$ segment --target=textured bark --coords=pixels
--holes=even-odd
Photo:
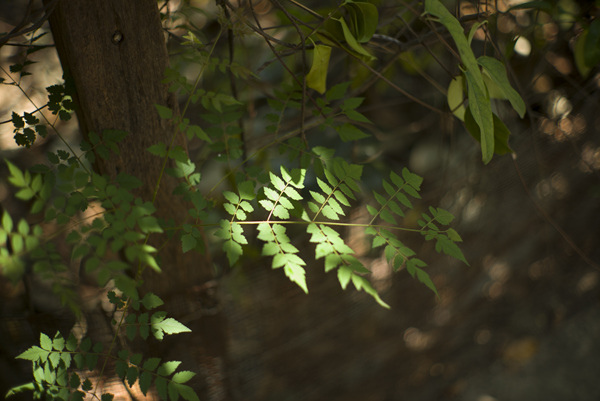
[[[174,145],[185,146],[185,140],[168,121],[160,119],[154,105],[158,104],[169,107],[178,113],[177,103],[161,81],[169,61],[156,0],[77,0],[61,2],[50,18],[51,28],[64,71],[74,84],[78,118],[83,136],[93,131],[99,134],[108,129],[123,130],[130,133],[120,145],[120,154],[107,161],[98,158],[97,170],[113,177],[120,172],[136,176],[144,183],[137,195],[146,200],[152,200],[162,161],[145,150],[157,142],[169,143],[175,134]],[[219,400],[228,398],[225,383],[224,367],[226,338],[224,321],[219,310],[209,258],[190,252],[183,254],[177,237],[167,242],[166,237],[156,236],[150,242],[161,249],[159,258],[163,273],[145,272],[143,289],[157,294],[164,300],[167,311],[190,327],[194,334],[179,336],[175,342],[151,346],[153,351],[169,352],[161,357],[182,360],[186,359],[194,365],[186,368],[201,372],[204,382],[199,385],[201,399]],[[188,205],[172,194],[177,183],[171,176],[163,175],[155,203],[158,219],[173,219],[180,224],[186,220]]]

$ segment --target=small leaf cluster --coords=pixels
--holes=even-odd
[[[461,237],[452,227],[442,231],[437,224],[445,225],[449,225],[455,217],[446,210],[439,208],[429,207],[429,213],[423,213],[417,223],[421,228],[421,234],[428,240],[436,240],[435,250],[460,260],[468,265],[468,264],[462,252],[456,243],[462,241]]]
[[[92,131],[88,133],[87,141],[83,140],[80,146],[81,150],[85,152],[85,156],[89,161],[90,163],[94,163],[97,156],[106,161],[112,154],[118,155],[120,151],[119,150],[118,143],[122,141],[128,134],[126,131],[118,130],[104,130],[100,135]]]
[[[236,218],[240,221],[247,220],[247,214],[253,212],[254,208],[250,203],[256,196],[254,192],[254,184],[250,181],[245,181],[239,185],[238,194],[228,191],[222,193],[228,202],[223,204],[224,209],[232,216],[230,220],[221,220],[219,229],[215,231],[215,236],[225,241],[223,244],[223,248],[231,265],[235,263],[243,253],[242,245],[249,244],[243,233],[243,228],[238,222],[234,221]]]
[[[362,192],[360,186],[363,168],[334,155],[333,150],[318,146],[307,152],[302,152],[312,163],[311,173],[314,184],[307,186],[308,169],[293,169],[289,171],[281,165],[279,175],[270,170],[268,183],[259,190],[257,203],[267,212],[266,219],[248,223],[248,214],[253,212],[254,184],[248,181],[238,186],[239,194],[227,191],[223,194],[228,201],[223,205],[226,212],[231,216],[229,220],[222,220],[215,235],[224,241],[223,248],[231,264],[237,262],[242,255],[248,242],[244,234],[243,224],[256,224],[258,232],[257,238],[263,242],[261,255],[273,257],[271,265],[273,269],[283,268],[286,275],[304,291],[308,291],[305,275],[306,262],[292,241],[286,229],[286,223],[304,224],[311,243],[315,244],[315,260],[323,258],[326,272],[337,269],[339,284],[345,289],[351,281],[357,290],[363,290],[384,307],[388,307],[365,276],[371,273],[354,254],[354,250],[347,245],[339,232],[331,226],[331,221],[340,226],[351,226],[355,224],[342,222],[346,215],[345,208],[351,207]],[[421,177],[404,168],[401,175],[391,172],[388,180],[381,180],[384,192],[372,191],[378,207],[367,204],[366,208],[372,219],[364,227],[365,233],[373,237],[372,248],[384,247],[384,255],[395,271],[405,266],[411,275],[437,293],[435,286],[424,268],[426,263],[415,257],[416,253],[401,242],[394,230],[418,232],[427,240],[435,240],[437,251],[467,262],[456,244],[462,240],[452,228],[443,229],[438,225],[448,225],[454,216],[441,208],[430,208],[429,213],[423,213],[419,225],[420,229],[405,229],[400,224],[405,215],[405,211],[413,209],[412,199],[420,199]]]
[[[24,391],[33,391],[35,398],[45,397],[50,399],[68,401],[83,400],[87,392],[92,391],[93,387],[92,382],[87,378],[82,380],[81,371],[95,369],[104,348],[102,343],[93,344],[89,338],[85,338],[80,342],[71,334],[66,340],[58,331],[52,339],[43,332],[40,336],[40,346],[33,346],[16,357],[18,358],[31,361],[33,365],[33,382],[11,389],[6,396],[8,397]],[[108,401],[113,399],[112,395],[106,394],[102,396],[102,401]]]
[[[215,160],[224,161],[239,159],[243,156],[243,144],[241,136],[242,130],[238,122],[242,118],[243,114],[242,110],[236,105],[230,105],[220,110],[214,111],[214,109],[207,108],[208,113],[201,114],[201,118],[208,124],[205,130],[209,137],[211,142],[209,148],[215,156]]]
[[[121,173],[113,180],[96,173],[90,173],[79,157],[60,149],[47,155],[52,166],[38,165],[31,169],[36,173],[23,172],[11,163],[7,162],[10,174],[9,182],[18,188],[16,196],[24,200],[33,200],[31,213],[44,211],[44,222],[56,222],[60,228],[53,234],[47,235],[44,241],[40,241],[41,229],[38,225],[30,228],[24,220],[19,223],[17,233],[13,233],[9,215],[5,213],[3,229],[5,239],[0,250],[14,280],[18,280],[24,272],[23,258],[27,252],[33,264],[33,272],[55,283],[53,287],[63,301],[68,304],[78,313],[79,309],[73,289],[66,281],[67,265],[51,240],[54,236],[64,234],[66,242],[72,249],[71,261],[80,261],[85,274],[94,276],[100,285],[104,285],[113,278],[117,287],[132,298],[138,298],[136,281],[123,272],[132,266],[148,266],[159,272],[159,267],[153,255],[157,250],[144,242],[145,237],[151,233],[162,232],[162,228],[154,216],[155,208],[150,202],[143,202],[132,195],[130,191],[142,185],[137,178]],[[90,134],[89,141],[82,142],[81,147],[86,158],[91,161],[95,160],[95,155],[105,158],[112,152],[118,152],[117,143],[125,137],[124,131],[104,131],[102,135]],[[83,221],[74,228],[70,226],[90,205],[99,206],[99,211],[89,222]],[[120,252],[125,256],[125,261],[109,256]],[[6,245],[8,240],[11,245],[10,249]]]
[[[70,120],[72,112],[74,111],[74,103],[71,95],[72,91],[69,84],[65,83],[66,84],[59,84],[50,86],[46,88],[48,95],[48,108],[52,113],[54,115],[58,115],[61,121],[66,121]]]
[[[420,200],[419,190],[422,182],[422,178],[415,174],[410,172],[406,167],[402,171],[402,177],[393,172],[390,173],[390,177],[391,183],[385,180],[381,180],[386,195],[373,191],[374,196],[379,205],[379,209],[367,204],[367,210],[372,217],[371,223],[375,221],[378,217],[390,224],[397,225],[396,217],[404,217],[403,207],[410,209],[414,208],[408,197],[409,196]]]
[[[190,332],[191,330],[173,318],[168,318],[165,311],[157,311],[151,314],[148,312],[164,304],[161,298],[152,293],[146,293],[142,299],[137,299],[131,298],[125,295],[118,296],[114,291],[109,291],[108,296],[109,301],[118,309],[125,310],[126,306],[131,308],[125,317],[123,323],[118,322],[114,318],[112,322],[115,326],[124,327],[126,336],[131,341],[135,339],[138,335],[146,341],[151,333],[156,340],[161,340],[167,335]],[[146,308],[146,312],[140,313],[141,307]]]
[[[350,207],[350,200],[356,200],[355,193],[360,192],[360,188],[358,184],[362,175],[362,166],[354,164],[350,164],[341,158],[332,158],[328,165],[322,166],[323,175],[324,180],[317,176],[316,179],[320,191],[311,190],[310,194],[313,200],[307,203],[308,207],[314,214],[312,221],[314,221],[321,215],[331,220],[339,220],[340,216],[344,216],[343,206]],[[326,151],[321,148],[314,148],[312,151],[318,154]]]
[[[30,72],[26,71],[26,67],[30,65],[35,64],[37,62],[28,58],[29,55],[44,48],[44,46],[33,45],[35,43],[49,32],[44,32],[36,36],[32,32],[30,39],[27,39],[27,44],[23,45],[26,47],[25,58],[22,62],[14,64],[9,67],[10,72],[15,73],[19,73],[19,78],[27,76],[32,74]],[[0,78],[0,84],[4,79],[5,78]]]
[[[115,371],[122,381],[132,387],[137,380],[143,394],[146,395],[153,384],[163,400],[182,398],[191,401],[199,400],[191,387],[184,384],[196,374],[188,371],[175,372],[181,362],[175,361],[161,362],[160,358],[149,358],[143,361],[143,354],[131,353],[124,348],[113,355],[111,349],[105,352],[103,343],[93,343],[87,336],[79,342],[72,333],[66,340],[59,332],[52,339],[42,332],[40,336],[40,346],[34,345],[16,357],[33,363],[33,382],[13,388],[7,393],[7,397],[26,391],[32,391],[36,398],[44,396],[51,399],[68,401],[85,399],[86,394],[94,391],[92,382],[83,375],[84,370],[93,371],[97,369],[100,358],[110,358],[115,360]],[[158,311],[150,315],[146,312],[140,314],[132,313],[125,316],[122,322],[112,321],[117,328],[124,327],[127,338],[132,340],[139,334],[144,340],[152,333],[156,339],[161,340],[167,335],[190,332],[188,328],[173,318],[166,318],[166,312]],[[132,300],[124,296],[118,296],[112,290],[108,295],[109,301],[124,313],[129,305],[137,313],[142,306],[148,311],[163,305],[163,301],[156,295],[149,293],[139,300]],[[101,400],[109,401],[114,397],[109,392],[101,395]]]
[[[235,78],[239,78],[244,80],[255,76],[251,70],[244,66],[231,60],[218,58],[210,53],[203,49],[203,45],[201,41],[194,32],[190,29],[187,34],[183,36],[184,41],[180,42],[184,47],[183,51],[178,57],[183,61],[199,65],[207,72],[213,72],[218,71],[224,74],[229,70]]]
[[[23,62],[14,64],[9,67],[11,73],[19,73],[19,76],[22,77],[32,74],[29,72],[25,71],[25,68],[29,65],[35,64],[37,62],[28,59]]]
[[[162,83],[169,84],[169,92],[179,92],[188,96],[191,102],[195,104],[199,101],[204,108],[208,110],[214,110],[220,113],[227,106],[240,105],[240,102],[230,95],[220,92],[216,92],[199,88],[195,85],[187,80],[185,76],[181,74],[178,70],[171,68],[167,68],[165,74],[165,78]]]
[[[176,401],[180,397],[188,401],[198,401],[199,399],[196,393],[190,386],[185,384],[196,375],[190,371],[176,371],[181,363],[180,361],[169,361],[161,363],[161,359],[152,357],[144,360],[141,353],[131,353],[126,350],[120,350],[117,355],[117,360],[115,366],[116,372],[120,379],[131,387],[137,382],[141,390],[145,397],[153,384],[160,399],[167,401],[170,399]]]
[[[39,245],[42,234],[42,228],[38,225],[30,226],[25,219],[20,219],[16,226],[15,226],[12,218],[8,212],[4,211],[1,218],[0,235],[0,266],[2,266],[2,273],[13,282],[19,281],[25,272],[25,262],[23,256],[27,253],[34,251]],[[17,231],[13,231],[14,227]]]
[[[264,129],[269,133],[278,135],[282,128],[282,123],[293,116],[296,113],[301,110],[302,93],[297,86],[289,85],[282,85],[281,88],[274,88],[274,96],[267,99],[269,110],[265,115],[265,119],[268,123]]]
[[[259,232],[257,238],[265,242],[262,251],[262,256],[273,256],[272,269],[282,268],[289,279],[297,284],[305,293],[309,292],[306,284],[304,267],[306,264],[302,258],[298,256],[299,250],[292,244],[284,226],[280,224],[271,224],[266,222],[258,224],[257,228]]]
[[[13,111],[11,119],[14,127],[14,138],[17,145],[29,148],[33,145],[36,139],[36,134],[44,138],[47,136],[47,130],[45,124],[40,124],[40,120],[32,114],[25,112],[22,116],[14,112]]]

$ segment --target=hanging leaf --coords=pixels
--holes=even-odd
[[[494,138],[494,151],[496,155],[501,155],[513,152],[508,143],[510,132],[504,123],[493,113],[493,124],[494,128],[493,132]],[[480,141],[480,132],[479,127],[474,120],[469,107],[467,107],[464,120],[467,131],[478,141]]]
[[[350,2],[345,5],[351,20],[350,26],[358,42],[363,43],[368,42],[376,31],[378,22],[378,11],[376,6],[370,3],[364,2]]]
[[[448,87],[447,94],[447,101],[450,109],[456,117],[463,121],[464,121],[465,108],[464,103],[464,79],[462,75],[460,75],[453,78]]]
[[[491,103],[487,93],[481,72],[474,54],[464,33],[463,27],[460,23],[439,0],[425,0],[425,12],[438,18],[438,22],[445,26],[450,33],[457,47],[464,69],[464,73],[467,83],[467,92],[472,115],[479,128],[481,133],[481,139],[482,159],[487,165],[493,156],[494,152],[493,123]]]
[[[306,79],[307,85],[321,94],[324,94],[326,90],[326,85],[327,73],[331,52],[331,47],[324,45],[315,45],[313,52],[313,62],[309,73],[307,74]]]
[[[480,56],[477,61],[481,65],[500,91],[503,96],[502,98],[508,100],[522,119],[526,110],[525,104],[522,98],[510,84],[506,72],[504,65],[498,60],[494,58],[486,56]],[[491,93],[489,97],[493,97]],[[489,91],[489,85],[488,87],[488,93]]]

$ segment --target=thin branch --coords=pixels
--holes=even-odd
[[[48,19],[60,0],[51,0],[44,5],[44,15],[37,21],[30,26],[26,28],[23,27],[29,22],[28,20],[31,13],[31,9],[33,1],[34,0],[30,0],[27,6],[26,14],[25,15],[19,24],[8,33],[0,38],[0,47],[6,44],[11,39],[39,29]]]

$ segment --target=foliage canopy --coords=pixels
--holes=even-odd
[[[63,142],[59,149],[47,153],[47,162],[23,169],[6,159],[10,183],[15,189],[15,197],[29,206],[28,217],[17,217],[3,209],[0,230],[0,263],[2,274],[16,284],[30,271],[45,281],[76,314],[81,312],[72,272],[75,263],[83,267],[81,274],[94,280],[96,285],[107,289],[107,297],[113,308],[114,337],[124,334],[127,340],[157,338],[189,331],[186,326],[157,309],[164,303],[156,294],[140,292],[142,272],[149,268],[161,272],[158,249],[148,243],[151,236],[161,233],[181,244],[181,252],[220,252],[230,265],[242,262],[247,253],[257,252],[307,293],[306,269],[321,260],[326,272],[335,271],[341,287],[364,291],[383,307],[388,306],[369,280],[370,269],[345,239],[345,229],[360,228],[369,240],[371,254],[381,253],[394,271],[404,270],[437,294],[436,286],[427,271],[427,264],[403,239],[411,234],[433,243],[436,251],[468,264],[458,244],[463,240],[450,225],[455,217],[443,208],[420,205],[422,178],[405,167],[385,173],[355,154],[358,147],[376,142],[369,132],[374,126],[364,109],[365,93],[378,79],[426,108],[456,116],[479,143],[483,163],[489,163],[495,155],[511,154],[510,131],[496,110],[501,100],[523,119],[528,107],[513,85],[505,64],[506,56],[490,39],[490,53],[477,50],[473,40],[482,33],[487,44],[494,15],[515,11],[477,12],[469,19],[457,18],[440,0],[425,0],[421,10],[404,7],[402,20],[435,38],[433,45],[456,56],[443,95],[449,107],[440,111],[433,101],[420,100],[395,84],[382,61],[387,46],[399,47],[390,53],[411,55],[417,46],[401,42],[383,21],[380,3],[348,0],[327,8],[314,10],[293,1],[290,9],[277,4],[274,14],[283,25],[269,29],[250,3],[245,9],[220,1],[217,32],[207,33],[195,26],[189,13],[210,14],[187,5],[175,12],[162,8],[164,28],[174,37],[172,67],[166,69],[164,82],[180,99],[182,114],[164,105],[155,105],[159,116],[177,127],[172,137],[147,147],[164,173],[180,179],[174,194],[188,201],[187,221],[166,221],[156,218],[153,199],[141,199],[134,194],[144,181],[123,171],[113,178],[93,171],[94,162],[120,152],[119,144],[129,133],[117,129],[89,133],[77,148],[61,135],[59,122],[69,120],[74,110],[74,89],[68,82],[47,87],[48,103],[32,112],[12,112],[11,121],[16,145],[29,148],[53,135]],[[137,381],[144,396],[153,387],[161,399],[199,399],[187,383],[195,373],[178,369],[180,362],[145,357],[113,342],[107,347],[86,337],[41,334],[39,343],[18,356],[33,364],[33,383],[12,389],[9,395],[26,390],[55,399],[83,399],[88,392],[104,400],[113,399],[111,394],[98,394],[84,370],[99,369],[101,377],[109,359],[115,363],[118,377],[131,388]],[[587,74],[600,59],[596,47],[600,30],[595,19],[578,38],[575,55],[580,73]],[[25,59],[4,72],[2,84],[21,88],[42,35],[28,34]],[[195,147],[195,154],[173,144],[174,136],[182,133]],[[359,224],[348,216],[357,208],[364,208],[370,218]],[[244,51],[243,40],[259,50],[261,66]],[[530,2],[514,9],[545,9],[547,2]],[[56,247],[63,240],[71,253],[67,259]],[[205,178],[209,169],[217,169],[221,175],[212,181]],[[479,20],[465,30],[465,20]],[[224,36],[231,38],[226,52]],[[52,122],[44,108],[57,118]]]

